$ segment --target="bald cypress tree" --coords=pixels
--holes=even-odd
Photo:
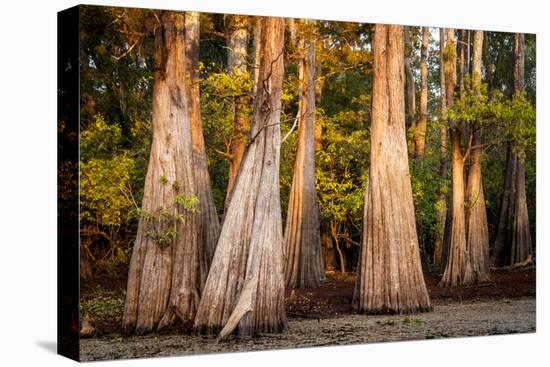
[[[197,199],[191,130],[191,118],[188,101],[189,85],[187,81],[187,71],[185,29],[186,25],[184,13],[162,11],[159,17],[160,25],[156,30],[154,44],[155,71],[154,76],[152,125],[153,137],[145,184],[140,220],[131,258],[123,322],[124,329],[129,332],[144,333],[170,325],[178,319],[187,324],[193,321],[200,297],[200,255],[203,250],[198,239],[198,217],[194,206]]]
[[[361,313],[408,313],[430,310],[430,301],[422,273],[409,171],[407,146],[405,130],[404,77],[404,35],[402,26],[384,25],[376,24],[373,43],[374,63],[374,74],[372,104],[371,143],[371,164],[369,172],[369,182],[365,200],[360,258],[353,302],[355,308]]]
[[[195,319],[195,327],[199,332],[211,333],[220,331],[220,339],[226,338],[237,328],[239,335],[253,335],[263,332],[281,332],[287,328],[284,303],[283,238],[279,186],[281,94],[284,68],[283,63],[284,19],[267,17],[261,19],[260,60],[259,73],[248,144],[233,189],[233,193],[228,204],[212,265]]]

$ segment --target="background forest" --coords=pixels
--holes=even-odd
[[[151,145],[154,28],[156,20],[152,10],[92,7],[83,6],[81,16],[81,148],[80,152],[81,248],[81,278],[104,276],[125,278],[137,230]],[[284,57],[284,78],[282,87],[280,185],[283,226],[286,220],[297,150],[300,76],[299,67],[301,40],[314,36],[316,120],[315,142],[316,166],[315,178],[320,210],[321,240],[326,271],[356,272],[361,236],[363,205],[370,163],[371,94],[373,81],[372,52],[373,24],[319,21],[312,25],[287,18]],[[457,90],[465,101],[445,114],[441,113],[440,54],[440,29],[411,26],[406,28],[405,50],[407,70],[406,109],[411,178],[417,229],[425,268],[439,273],[435,244],[445,231],[438,219],[441,192],[449,199],[451,181],[450,170],[441,176],[441,160],[450,161],[450,153],[441,149],[440,132],[444,118],[479,120],[480,104],[474,108],[470,67],[474,32],[456,30],[458,57],[464,61],[464,73],[458,73]],[[248,132],[246,123],[250,118],[256,71],[255,18],[237,17],[219,14],[200,14],[199,84],[202,124],[213,197],[218,217],[223,217],[228,190],[237,171],[235,160]],[[525,35],[525,99],[513,101],[514,33],[484,32],[481,74],[484,116],[481,123],[484,146],[481,163],[489,235],[491,247],[496,236],[506,171],[508,149],[511,138],[520,144],[525,157],[525,187],[531,238],[535,238],[536,178],[534,106],[536,93],[535,35]],[[426,64],[427,112],[420,111],[422,60]],[[425,118],[425,145],[419,157],[416,141],[423,114]],[[191,208],[197,204],[191,196],[183,204]],[[234,47],[240,47],[240,59],[235,62]],[[423,31],[428,41],[423,48]]]

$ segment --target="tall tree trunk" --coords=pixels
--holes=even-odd
[[[261,17],[256,17],[254,22],[253,31],[253,43],[254,57],[253,80],[253,96],[255,96],[257,88],[259,76],[260,54],[260,44],[262,25]]]
[[[505,187],[502,199],[500,217],[492,258],[493,263],[498,266],[523,262],[532,256],[533,251],[530,232],[526,198],[525,177],[525,153],[521,147],[512,142],[508,149],[508,158],[506,176]],[[524,34],[516,33],[514,48],[514,92],[519,95],[524,89],[524,63],[525,41]]]
[[[464,200],[465,196],[464,173],[464,155],[462,151],[461,139],[463,134],[462,128],[454,120],[453,125],[450,129],[451,141],[451,157],[452,179],[451,206],[451,214],[449,218],[450,222],[446,226],[446,238],[448,238],[448,243],[444,243],[444,246],[448,246],[444,273],[440,283],[441,286],[453,286],[471,284],[474,280],[466,245],[466,230]],[[447,29],[445,53],[444,57],[445,63],[445,76],[447,107],[452,108],[454,104],[454,92],[456,80],[456,49],[453,29]],[[450,121],[447,122],[451,125]]]
[[[516,171],[517,167],[517,158],[512,149],[512,143],[509,143],[507,147],[507,155],[505,175],[503,192],[501,197],[501,201],[499,214],[496,234],[493,248],[491,254],[491,263],[495,266],[500,267],[509,263],[510,244],[509,237],[511,232],[508,224],[512,221],[510,217],[513,211],[509,209],[514,206],[513,202],[515,198],[516,187],[515,189],[516,182],[515,178],[517,175]]]
[[[445,37],[445,29],[440,27],[440,51],[439,55],[440,69],[440,117],[439,140],[440,177],[446,181],[448,168],[447,167],[447,128],[444,116],[446,112],[445,78],[444,59]],[[446,188],[443,184],[440,190],[438,200],[436,205],[437,213],[436,217],[437,221],[437,232],[434,245],[434,254],[433,258],[435,267],[440,267],[442,257],[446,218],[447,209],[446,198]]]
[[[200,23],[199,12],[186,12],[185,16],[186,68],[188,75],[189,87],[185,89],[187,96],[187,103],[191,124],[194,170],[195,181],[198,199],[198,236],[199,246],[202,250],[200,257],[201,281],[201,289],[203,288],[214,253],[220,229],[219,220],[213,198],[211,182],[208,170],[208,164],[202,127],[199,81],[199,75],[198,71],[199,61]]]
[[[406,114],[406,126],[416,129],[416,122],[415,118],[416,110],[415,82],[412,68],[413,54],[413,47],[410,38],[410,27],[404,27],[404,50],[405,56],[404,61],[406,80],[406,93],[407,97]]]
[[[510,261],[511,265],[523,262],[529,258],[533,254],[530,232],[526,197],[525,178],[525,170],[524,153],[520,152],[516,159],[516,186],[513,211],[513,216],[511,239],[511,250]]]
[[[301,38],[299,48],[303,55],[299,61],[300,88],[298,142],[293,180],[290,194],[284,240],[286,257],[285,262],[285,278],[286,286],[290,288],[305,288],[318,286],[325,278],[321,246],[319,210],[317,198],[315,172],[315,118],[316,111],[315,98],[315,37]],[[305,21],[304,26],[312,26],[312,22]]]
[[[488,254],[489,256],[489,237],[481,168],[482,143],[481,138],[481,127],[477,124],[473,124],[471,128],[472,140],[471,159],[468,173],[468,177],[465,201],[466,201],[467,251],[469,255],[475,283],[486,281],[489,277]],[[474,31],[474,38],[472,68],[472,80],[474,91],[479,97],[481,94],[481,74],[483,39],[483,31]]]
[[[123,323],[124,330],[142,333],[174,323],[176,316],[185,323],[193,320],[199,300],[200,282],[199,258],[201,251],[197,236],[198,230],[198,218],[194,210],[188,210],[178,202],[178,197],[188,198],[197,197],[191,133],[191,119],[187,102],[186,62],[185,17],[183,13],[162,12],[160,16],[161,24],[155,33],[153,105],[153,138],[148,169],[145,182],[142,210],[130,265]]]
[[[449,231],[448,236],[449,240],[448,255],[446,262],[445,270],[440,285],[443,286],[453,286],[469,284],[473,282],[473,276],[467,251],[464,201],[465,194],[464,187],[464,157],[462,152],[461,141],[462,131],[455,126],[450,129],[451,143],[452,190],[451,201],[451,211],[450,222],[447,227]]]
[[[202,332],[214,332],[220,330],[220,339],[226,338],[237,328],[240,335],[253,335],[264,332],[281,332],[287,328],[284,304],[284,284],[282,222],[279,189],[281,96],[283,73],[284,18],[265,17],[261,19],[262,25],[260,48],[261,53],[259,76],[248,143],[226,212],[213,261],[195,321],[195,328]]]
[[[242,159],[246,145],[246,139],[250,126],[247,109],[250,102],[250,97],[245,95],[235,97],[233,102],[234,118],[234,129],[231,150],[231,156],[225,206],[227,206]],[[233,15],[229,16],[227,42],[228,52],[228,72],[234,76],[243,75],[247,72],[248,21],[246,16]]]
[[[466,65],[466,52],[467,46],[466,48],[467,36],[467,30],[461,29],[459,35],[459,42],[457,46],[457,50],[459,50],[458,67],[458,76],[459,94],[460,102],[463,103],[465,96],[465,77],[467,72]]]
[[[402,26],[384,25],[375,25],[373,49],[374,57],[374,72],[371,132],[371,165],[369,173],[369,183],[365,200],[361,251],[358,269],[358,278],[355,289],[353,303],[355,308],[364,313],[407,313],[425,311],[431,308],[428,294],[422,273],[416,228],[409,169],[405,125],[405,115],[403,86],[404,74],[404,35]]]
[[[510,264],[516,264],[524,261],[533,253],[530,232],[526,197],[525,176],[525,153],[522,147],[516,146],[512,153],[516,155],[517,166],[515,178],[515,197],[513,201],[513,218],[511,240],[511,247]],[[516,33],[515,40],[515,59],[514,68],[515,94],[523,93],[524,89],[525,35],[521,33]]]
[[[445,109],[454,107],[454,94],[457,80],[456,65],[457,56],[456,55],[455,30],[451,28],[447,28],[445,31],[445,37],[446,41],[443,53],[443,65],[445,84]],[[453,214],[452,209],[452,195],[451,200],[450,208],[448,208],[445,218],[444,232],[442,246],[440,267],[443,274],[445,271],[450,251],[451,233],[451,222]],[[448,129],[451,125],[449,120],[445,119],[444,124]],[[445,149],[445,155],[448,155],[449,150]],[[451,181],[451,187],[453,184],[452,179]]]
[[[428,99],[428,77],[427,64],[428,54],[429,32],[429,27],[422,27],[421,63],[421,89],[420,93],[419,118],[414,134],[415,146],[415,157],[419,160],[423,160],[425,152],[425,147],[427,123]]]

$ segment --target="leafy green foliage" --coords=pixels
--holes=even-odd
[[[145,221],[148,234],[159,247],[169,246],[176,237],[176,223],[189,213],[198,210],[198,198],[178,193],[169,207],[146,213],[139,209],[148,162],[151,139],[151,103],[154,70],[152,57],[153,33],[157,21],[151,12],[143,9],[85,7],[82,12],[81,53],[81,121],[80,192],[83,247],[96,271],[115,273],[120,266],[128,263],[139,218]],[[513,141],[514,152],[525,158],[528,206],[532,226],[535,220],[535,142],[535,102],[536,42],[534,36],[526,35],[526,57],[525,61],[526,93],[514,96],[512,85],[513,33],[486,32],[481,94],[467,77],[464,101],[458,101],[445,117],[439,114],[439,62],[437,37],[430,37],[428,68],[429,102],[426,152],[423,161],[409,160],[417,226],[421,235],[420,240],[430,254],[434,237],[444,229],[436,227],[436,215],[440,189],[449,187],[449,177],[440,177],[439,127],[441,116],[465,127],[478,123],[482,130],[482,141],[486,146],[482,157],[484,186],[490,229],[498,211],[503,184],[507,142]],[[348,257],[360,240],[365,190],[367,186],[370,155],[370,109],[372,85],[372,24],[318,21],[315,26],[299,29],[298,36],[315,34],[318,38],[316,50],[316,81],[321,97],[317,104],[317,124],[322,128],[321,141],[322,149],[317,152],[316,177],[323,233],[335,230],[346,241]],[[250,116],[253,104],[252,49],[249,49],[249,72],[228,74],[224,16],[220,14],[201,14],[200,71],[201,113],[213,194],[219,214],[223,213],[229,169],[228,158],[234,137],[234,97],[249,97],[246,114]],[[285,48],[285,72],[282,95],[281,137],[290,131],[298,110],[298,47],[287,44]],[[295,160],[297,135],[294,131],[281,146],[280,184],[282,213],[286,216]],[[419,78],[419,27],[411,27],[413,71]],[[165,185],[178,185],[161,176],[159,183]],[[456,50],[446,49],[444,57],[449,58]],[[408,140],[413,136],[413,128],[408,129]],[[108,305],[97,305],[97,312]],[[62,173],[70,170],[61,166]]]

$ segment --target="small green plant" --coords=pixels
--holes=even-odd
[[[198,205],[199,201],[198,196],[194,195],[187,196],[183,194],[177,194],[174,200],[174,203],[182,206],[184,210],[194,212],[198,211],[197,210]]]
[[[162,185],[166,185],[168,182],[168,180],[166,176],[165,175],[161,175],[159,179],[159,180]]]
[[[175,239],[177,234],[177,222],[179,219],[179,215],[176,210],[172,211],[168,210],[161,206],[155,213],[149,213],[142,210],[142,217],[145,222],[145,232],[146,236],[153,240],[156,245],[163,249],[171,245]]]

